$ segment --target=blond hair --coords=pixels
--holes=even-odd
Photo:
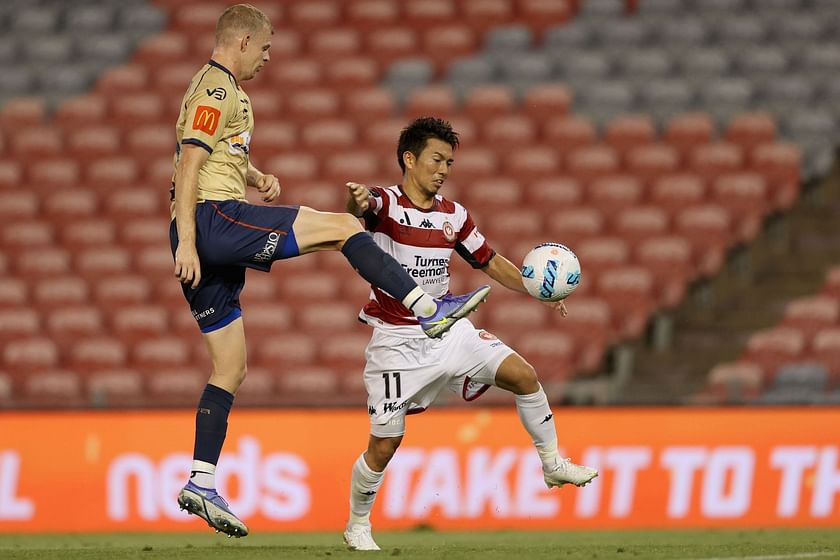
[[[267,15],[257,8],[249,4],[237,4],[229,7],[221,14],[218,20],[215,33],[215,41],[217,45],[221,44],[227,40],[238,32],[243,32],[251,34],[255,33],[265,28],[269,30],[273,35],[274,29]]]

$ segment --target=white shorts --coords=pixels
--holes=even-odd
[[[433,402],[443,388],[447,387],[460,392],[467,378],[474,382],[493,385],[498,367],[514,351],[493,335],[477,328],[467,319],[461,319],[440,339],[403,337],[390,334],[384,329],[376,329],[367,347],[364,380],[368,396],[368,408],[371,424],[371,434],[378,437],[393,437],[405,434],[405,416],[409,409],[426,408]]]

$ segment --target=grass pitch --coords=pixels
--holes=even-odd
[[[256,534],[243,539],[229,539],[213,533],[167,534],[0,535],[0,559],[120,560],[125,559],[161,560],[268,559],[327,558],[331,560],[365,555],[397,557],[401,560],[438,558],[453,559],[471,558],[508,560],[517,557],[529,560],[546,559],[691,559],[718,560],[744,558],[755,560],[814,559],[840,559],[840,530],[720,530],[528,532],[436,532],[427,529],[403,532],[373,532],[382,550],[379,554],[350,551],[343,545],[340,533],[292,533]]]

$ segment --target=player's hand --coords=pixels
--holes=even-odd
[[[175,266],[174,273],[176,277],[180,282],[185,284],[190,283],[193,289],[197,288],[201,279],[201,271],[200,262],[195,247],[184,244],[179,244],[176,250],[175,257]]]
[[[262,197],[263,202],[270,203],[276,200],[280,193],[281,189],[278,179],[274,175],[262,174],[256,181],[255,186],[260,193],[262,193]]]
[[[360,213],[363,213],[367,211],[369,207],[369,202],[370,192],[366,185],[352,182],[348,182],[346,185],[350,194],[353,198]]]
[[[560,312],[561,316],[566,317],[568,313],[567,309],[563,300],[555,302],[542,302],[551,308]]]

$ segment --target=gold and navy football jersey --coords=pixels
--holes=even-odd
[[[174,161],[177,166],[182,145],[192,144],[208,150],[209,158],[199,171],[198,188],[198,201],[214,200],[245,199],[246,191],[246,176],[249,158],[249,146],[254,124],[253,112],[247,95],[227,69],[211,59],[193,78],[183,99],[176,127],[177,147]],[[174,196],[171,213],[174,218]]]

